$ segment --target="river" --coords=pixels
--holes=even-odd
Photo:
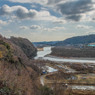
[[[51,56],[47,57],[46,55],[50,54],[52,52],[51,49],[53,47],[45,47],[44,46],[43,51],[38,51],[37,53],[37,57],[36,55],[35,59],[39,59],[52,61],[59,62],[67,62],[76,63],[74,62],[83,63],[95,63],[95,60],[89,60],[77,59],[73,59],[67,58],[69,59],[57,57],[53,56],[54,57]],[[95,86],[87,86],[79,85],[81,86],[75,85],[71,85],[73,86],[68,86],[71,87],[73,89],[86,90],[95,90]],[[44,76],[45,75],[41,76],[40,80],[42,85],[44,86]],[[50,73],[52,69],[53,72],[54,71],[51,67],[50,69]],[[57,71],[57,70],[56,69],[56,71]]]
[[[40,59],[52,61],[59,62],[65,62],[78,63],[95,63],[95,60],[91,59],[93,60],[90,59],[88,59],[78,58],[80,59],[76,58],[71,58],[73,59],[69,58],[64,58],[52,56],[45,56],[51,53],[52,52],[51,49],[53,47],[45,47],[44,46],[43,51],[38,51],[37,53],[37,57],[36,55],[35,59]]]

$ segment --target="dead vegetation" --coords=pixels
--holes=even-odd
[[[38,75],[37,72],[33,70],[32,62],[21,49],[19,46],[17,46],[10,41],[5,38],[4,39],[1,35],[0,38],[0,82],[5,84],[1,86],[0,91],[1,94],[0,95],[37,95],[37,91],[40,89],[38,89],[39,83],[37,80]],[[5,91],[8,90],[8,92]],[[2,90],[2,89],[3,89],[3,93]],[[37,86],[36,84],[37,82]],[[6,89],[4,89],[2,88],[4,88]],[[6,94],[7,92],[8,94]],[[11,94],[9,94],[10,92]],[[12,93],[11,92],[12,90]]]
[[[52,55],[60,57],[78,57],[91,58],[95,58],[95,48],[93,47],[88,47],[78,48],[74,48],[70,47],[72,48],[68,47],[70,48],[60,47],[55,47],[51,49],[53,50],[52,51],[51,55]]]

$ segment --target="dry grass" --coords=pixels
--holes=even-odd
[[[95,91],[82,90],[72,90],[72,94],[70,95],[95,95]]]
[[[13,90],[13,91],[19,95],[34,95],[33,82],[30,76],[30,74],[24,67],[20,67],[20,69],[15,69],[17,68],[13,65],[11,63],[11,66],[9,62],[9,64],[7,63],[2,63],[4,62],[1,63],[0,61],[0,81],[4,81],[8,86],[9,88]]]

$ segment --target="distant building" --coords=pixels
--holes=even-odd
[[[95,43],[92,43],[88,44],[88,46],[90,46],[95,47]]]

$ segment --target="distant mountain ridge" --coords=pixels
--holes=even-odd
[[[43,42],[34,42],[33,44],[36,46],[60,46],[69,45],[73,45],[84,44],[95,43],[95,34],[92,34],[92,35],[78,36],[72,37],[67,39],[63,41],[57,41]]]
[[[66,45],[70,44],[71,45],[84,44],[94,43],[95,41],[95,34],[92,34],[92,35],[78,36],[66,39],[66,40],[58,42],[58,43],[55,44],[57,45]]]
[[[47,46],[53,46],[59,41],[45,41],[43,42],[32,42],[36,47],[40,47]]]

